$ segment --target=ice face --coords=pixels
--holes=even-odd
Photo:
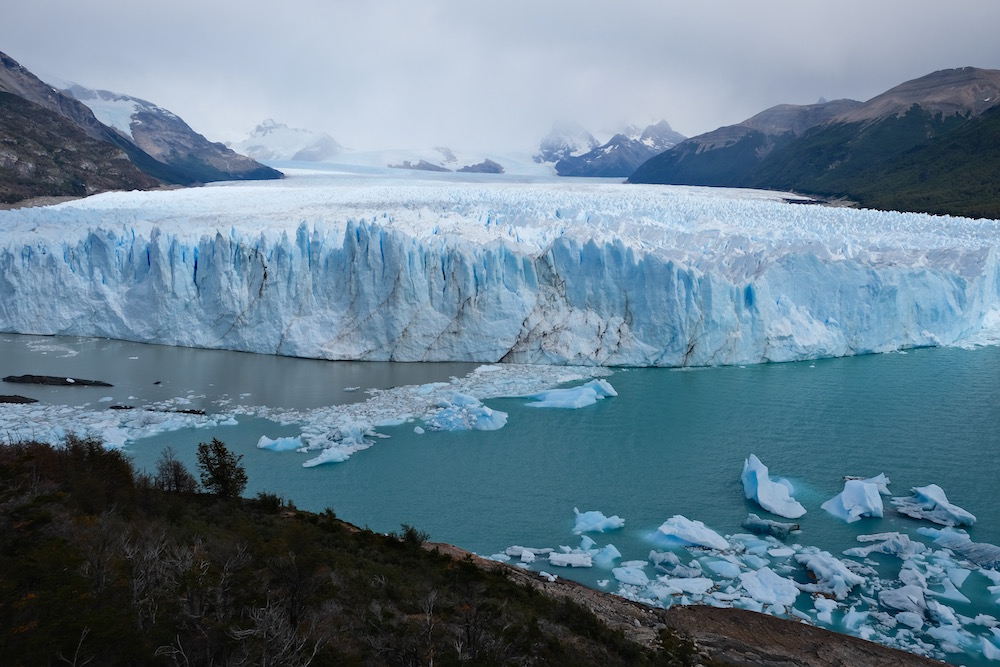
[[[791,496],[789,486],[784,483],[770,480],[767,467],[752,453],[749,458],[745,460],[741,477],[746,497],[754,501],[767,511],[788,518],[798,518],[804,515],[807,511]]]
[[[980,340],[1000,324],[1000,277],[995,239],[1000,237],[1000,222],[784,204],[777,193],[658,186],[500,181],[486,184],[294,173],[283,181],[230,184],[165,192],[109,193],[52,207],[0,211],[0,303],[0,331],[76,335],[331,359],[418,361],[450,360],[598,365],[667,366],[738,364],[837,356]]]

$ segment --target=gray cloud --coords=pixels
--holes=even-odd
[[[992,0],[959,1],[949,4],[895,0],[837,2],[718,0],[714,2],[519,0],[491,3],[468,0],[387,1],[372,3],[320,0],[291,0],[279,5],[251,0],[175,0],[168,4],[115,0],[7,0],[0,29],[0,49],[35,72],[146,98],[181,115],[197,130],[216,140],[238,140],[266,116],[296,126],[329,132],[341,143],[356,148],[415,147],[442,144],[473,148],[532,148],[556,119],[574,120],[595,131],[628,122],[645,123],[664,118],[688,136],[741,120],[777,103],[811,103],[820,97],[866,99],[894,85],[938,69],[970,65],[1000,69],[1000,4]]]

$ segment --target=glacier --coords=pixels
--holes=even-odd
[[[0,212],[0,332],[108,337],[133,341],[342,360],[506,362],[606,366],[698,366],[787,361],[898,350],[912,347],[995,342],[1000,328],[1000,280],[996,244],[1000,222],[791,204],[782,193],[602,182],[549,182],[544,179],[368,176],[341,171],[289,170],[284,181],[222,184],[174,191],[109,193],[53,206]]]

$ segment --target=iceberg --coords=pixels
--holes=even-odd
[[[964,525],[973,525],[977,518],[967,511],[949,502],[943,490],[937,484],[931,484],[923,487],[915,487],[911,489],[912,495],[908,497],[897,497],[892,499],[892,504],[896,506],[898,512],[916,519],[923,519],[949,527]]]
[[[729,548],[729,544],[724,538],[700,521],[688,519],[681,515],[675,515],[663,523],[658,529],[656,538],[661,539],[665,538],[666,543],[679,546],[687,546],[702,547],[721,551]]]
[[[599,511],[594,510],[581,513],[578,508],[574,508],[574,512],[576,516],[574,529],[573,530],[574,534],[581,534],[585,532],[604,532],[621,528],[625,525],[625,521],[618,516],[607,517]]]
[[[867,535],[858,535],[857,541],[870,544],[868,546],[851,548],[844,551],[845,555],[862,558],[866,558],[872,553],[878,553],[896,556],[904,561],[914,555],[924,553],[928,548],[923,544],[912,540],[906,535],[896,532]]]
[[[618,394],[607,380],[601,379],[595,379],[576,387],[554,389],[527,396],[535,402],[527,403],[528,407],[545,408],[557,408],[576,409],[589,406],[607,397],[617,396]]]
[[[965,531],[953,528],[937,529],[926,527],[920,527],[917,532],[932,539],[939,545],[953,552],[979,567],[1000,571],[1000,546],[987,543],[975,543]]]
[[[747,499],[753,500],[764,509],[774,514],[787,518],[796,519],[807,513],[803,506],[792,498],[790,485],[786,480],[776,481],[770,481],[768,469],[755,454],[751,454],[749,458],[745,460],[741,477]]]
[[[620,366],[701,366],[798,360],[974,342],[1000,325],[999,221],[786,204],[779,193],[688,187],[556,182],[456,182],[290,171],[282,181],[229,183],[170,191],[106,193],[53,206],[0,211],[0,332],[106,337],[143,342],[340,360],[465,361]]]
[[[864,480],[856,480],[852,479],[845,482],[844,489],[841,493],[822,504],[821,508],[836,517],[850,523],[857,521],[865,517],[883,517],[884,508],[878,485]]]
[[[285,451],[293,451],[301,449],[304,447],[301,436],[271,439],[266,436],[261,436],[257,444],[257,448],[280,452]]]

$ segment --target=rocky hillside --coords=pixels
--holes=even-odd
[[[166,168],[158,167],[160,177],[169,182],[186,185],[225,180],[254,180],[280,178],[280,173],[230,149],[221,143],[211,142],[188,126],[179,116],[150,102],[138,98],[103,90],[93,90],[74,84],[61,92],[85,104],[102,123],[111,128]]]
[[[629,182],[729,186],[792,190],[824,197],[848,199],[869,207],[981,217],[1000,217],[1000,134],[995,111],[1000,103],[1000,71],[966,68],[936,72],[900,85],[864,103],[846,100],[802,107],[778,106],[742,123],[692,138],[641,165],[630,177]]]
[[[148,189],[158,186],[160,182],[139,169],[120,148],[108,142],[93,138],[80,126],[62,115],[9,92],[0,92],[0,204],[11,204],[38,197],[80,197],[114,189]]]
[[[141,100],[119,96],[135,106],[135,133],[124,132],[101,122],[87,105],[43,82],[11,58],[0,53],[0,162],[0,201],[9,204],[35,197],[60,196],[81,196],[114,189],[146,189],[167,184],[189,185],[217,180],[280,178],[280,174],[195,133],[178,117]]]

